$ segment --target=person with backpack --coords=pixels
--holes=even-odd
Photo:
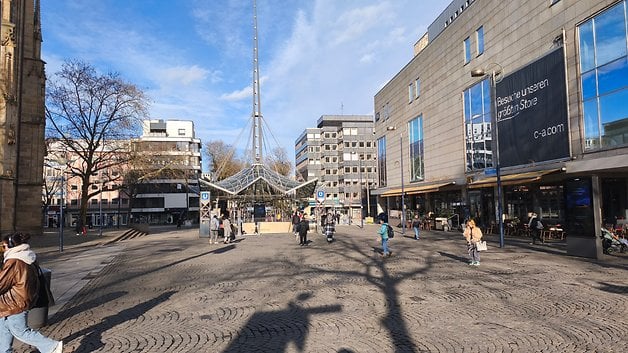
[[[393,230],[392,232],[392,227],[390,227],[384,218],[385,217],[380,217],[378,222],[382,225],[381,226],[378,233],[381,239],[382,249],[382,255],[383,257],[387,257],[391,256],[391,253],[388,246],[388,241],[390,237],[391,239],[390,233],[394,234]]]
[[[14,338],[35,347],[41,352],[63,353],[63,342],[50,339],[39,332],[30,328],[26,325],[27,319],[27,313],[36,303],[40,285],[38,271],[35,263],[36,255],[30,248],[27,242],[30,236],[26,234],[17,232],[4,236],[2,242],[4,262],[0,274],[0,352],[11,352]]]

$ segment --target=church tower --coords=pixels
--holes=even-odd
[[[45,123],[45,80],[44,63],[41,59],[41,46],[42,38],[40,16],[40,0],[0,0],[1,35],[0,60],[0,234],[5,234],[12,231],[22,231],[37,235],[42,233],[42,203],[43,161],[45,153],[45,139],[44,135]]]

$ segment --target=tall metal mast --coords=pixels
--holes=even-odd
[[[258,50],[257,10],[256,0],[254,0],[253,3],[254,17],[253,15],[254,23],[254,42],[253,75],[253,109],[252,116],[253,122],[252,145],[253,159],[255,164],[262,164],[262,152],[263,150],[262,145],[263,141],[262,120],[261,108],[260,85],[259,69]]]

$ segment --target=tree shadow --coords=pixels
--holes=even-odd
[[[322,306],[311,308],[306,307],[300,303],[312,297],[310,293],[302,293],[297,296],[297,300],[289,302],[286,309],[281,310],[256,312],[241,329],[238,334],[224,351],[224,353],[261,351],[266,352],[285,352],[290,343],[294,343],[300,352],[304,352],[305,342],[309,329],[310,316],[315,314],[337,312],[341,312],[341,305],[336,305]]]
[[[73,352],[93,352],[106,346],[102,340],[103,333],[114,327],[127,321],[136,319],[154,307],[168,300],[176,291],[169,291],[157,297],[127,309],[121,311],[113,315],[104,318],[97,324],[85,328],[72,334],[64,339],[65,343],[80,338],[80,345]]]
[[[70,307],[71,303],[67,303],[53,316],[49,322],[51,325],[69,319],[75,315],[80,314],[109,302],[114,301],[129,293],[125,291],[118,291],[116,292],[108,293],[93,300],[82,303],[78,305],[71,306]]]

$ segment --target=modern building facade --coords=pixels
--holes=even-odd
[[[38,234],[42,231],[40,212],[41,204],[42,169],[45,150],[44,138],[45,118],[44,108],[45,90],[45,80],[44,63],[41,59],[41,46],[42,38],[39,11],[39,1],[15,0],[0,1],[1,32],[0,55],[2,59],[0,66],[0,231],[4,233],[18,230]]]
[[[377,214],[376,204],[370,194],[370,189],[374,187],[377,175],[376,160],[376,147],[373,131],[373,115],[324,115],[319,118],[316,128],[308,128],[295,140],[295,164],[298,177],[308,180],[318,178],[319,182],[317,191],[322,191],[326,197],[316,199],[316,203],[327,212],[339,212],[345,214],[348,220],[356,221],[366,216]]]
[[[628,216],[628,91],[627,0],[578,1],[574,0],[538,0],[505,2],[497,0],[455,0],[429,27],[427,32],[415,45],[415,55],[375,96],[375,134],[378,141],[379,187],[376,191],[380,205],[392,215],[401,218],[402,208],[407,218],[415,214],[446,217],[452,221],[473,218],[489,231],[496,222],[501,204],[506,233],[523,225],[531,212],[538,213],[548,228],[565,230],[569,253],[593,257],[601,253],[599,238],[600,228],[609,225],[623,224]]]
[[[142,174],[146,176],[141,182],[136,183],[136,191],[132,197],[131,212],[134,222],[157,224],[170,224],[185,220],[189,221],[198,220],[199,200],[199,178],[201,174],[201,140],[195,137],[194,122],[182,120],[145,120],[143,124],[141,137],[132,143],[132,151],[136,154],[145,156]]]
[[[67,149],[64,144],[58,141],[49,140],[43,170],[44,181],[41,196],[43,223],[43,228],[55,228],[63,225],[64,229],[75,228],[79,223],[82,198],[82,179],[78,176],[72,174],[72,168],[81,169],[83,162],[78,154]],[[125,184],[125,176],[129,166],[125,163],[106,168],[90,178],[89,194],[95,194],[87,200],[88,204],[86,210],[86,227],[90,228],[127,226],[130,216],[129,211],[130,197]],[[125,141],[126,148],[120,150],[128,151],[128,141]],[[122,158],[126,160],[126,156]]]

